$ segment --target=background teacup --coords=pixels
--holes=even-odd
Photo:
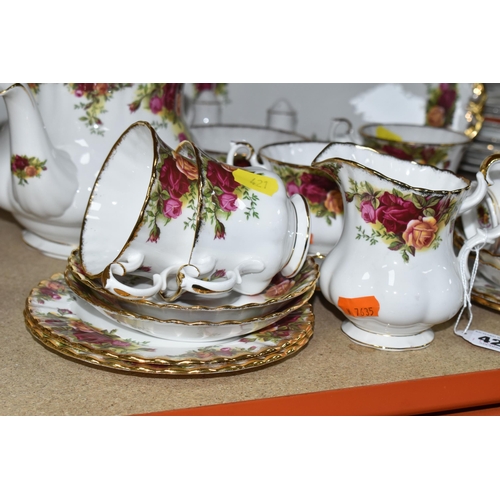
[[[219,125],[211,125],[191,126],[190,131],[194,138],[193,142],[201,149],[214,158],[220,161],[225,161],[232,142],[248,142],[257,150],[264,145],[277,142],[308,140],[308,138],[300,134],[275,128],[254,125],[223,124]],[[247,166],[251,163],[243,150],[230,163],[236,166]]]
[[[309,249],[309,255],[322,259],[326,256],[339,240],[343,225],[343,204],[341,194],[337,183],[330,178],[310,168],[312,161],[329,143],[322,141],[291,141],[264,145],[252,157],[253,164],[261,164],[267,169],[277,174],[285,184],[289,197],[299,193],[306,199],[311,213],[311,237]],[[252,146],[242,143],[235,143],[228,156],[228,160],[237,149],[248,148]]]
[[[361,143],[378,151],[401,159],[429,165],[456,173],[465,152],[472,140],[464,133],[436,127],[410,124],[391,124],[373,123],[360,127],[359,132]]]

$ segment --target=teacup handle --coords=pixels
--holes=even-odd
[[[194,265],[188,264],[179,269],[177,276],[177,289],[172,295],[164,290],[160,291],[160,296],[168,302],[172,302],[176,300],[185,292],[189,292],[197,294],[209,295],[213,296],[227,293],[232,290],[238,281],[239,276],[235,273],[230,271],[226,273],[226,280],[214,282],[204,280],[199,278],[201,274],[200,270]]]
[[[333,118],[331,121],[329,133],[329,140],[332,142],[356,142],[354,134],[353,129],[352,123],[346,118]]]
[[[225,294],[233,290],[234,287],[242,282],[242,275],[262,272],[266,267],[264,263],[257,259],[252,259],[237,266],[234,270],[226,272],[225,281],[208,281],[198,278],[202,274],[199,268],[193,265],[184,266],[178,273],[178,290],[173,295],[169,295],[162,292],[159,294],[166,300],[171,302],[177,299],[180,295],[186,291],[200,295],[210,295],[212,296]]]
[[[133,300],[137,300],[151,297],[160,291],[164,286],[166,279],[158,274],[152,275],[153,283],[151,287],[141,289],[129,286],[124,284],[117,279],[114,275],[124,276],[128,270],[123,264],[122,262],[116,262],[108,266],[102,274],[101,279],[103,287],[115,295]],[[167,273],[175,268],[169,268],[166,272]]]
[[[251,166],[256,166],[263,167],[263,165],[259,162],[257,154],[254,147],[250,143],[243,141],[231,141],[231,145],[226,158],[226,163],[230,165],[234,165],[234,159],[237,153],[243,150],[245,151],[247,160],[250,162]]]

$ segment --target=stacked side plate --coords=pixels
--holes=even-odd
[[[262,294],[249,297],[236,294],[205,302],[202,297],[170,304],[158,299],[131,301],[110,294],[95,280],[91,280],[82,273],[78,251],[74,251],[69,258],[65,273],[55,275],[43,281],[32,290],[27,300],[24,314],[27,327],[33,336],[47,347],[69,357],[94,365],[124,371],[162,375],[204,375],[236,372],[264,366],[287,358],[306,346],[313,333],[314,315],[309,302],[316,288],[320,270],[312,258],[308,259],[298,275],[291,279],[284,279],[279,274]],[[132,277],[140,283],[141,277]]]

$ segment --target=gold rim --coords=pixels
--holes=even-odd
[[[481,164],[479,171],[484,175],[485,179],[487,179],[487,175],[488,171],[492,164],[499,160],[500,160],[500,153],[496,153],[489,156],[484,159]]]
[[[377,151],[372,148],[348,142],[349,143],[331,143],[321,152],[318,155],[312,163],[311,167],[322,171],[328,165],[334,163],[343,163],[370,173],[378,178],[399,186],[407,190],[423,193],[433,193],[442,195],[453,194],[459,194],[470,189],[470,181],[450,171],[440,169],[431,165],[421,165],[415,162],[402,160],[395,157],[390,157]],[[411,164],[417,167],[435,172],[440,174],[452,176],[453,178],[463,181],[466,185],[462,188],[450,191],[448,190],[435,190],[416,186],[412,186],[396,179],[391,178],[378,171],[374,170],[355,161],[339,157],[333,157],[322,160],[316,160],[331,148],[338,144],[368,151],[380,157],[389,158],[393,162],[405,164]]]
[[[293,145],[314,144],[321,145],[323,149],[331,143],[327,141],[319,141],[307,140],[305,141],[290,141],[274,143],[265,145],[261,147],[257,153],[259,157],[264,158],[270,162],[275,164],[279,166],[287,166],[295,168],[310,168],[310,165],[297,164],[285,161],[274,159],[262,153],[262,150],[269,148],[278,146]]]
[[[163,358],[152,358],[148,359],[130,355],[119,355],[105,351],[96,351],[77,342],[73,343],[40,325],[26,308],[24,312],[25,325],[32,335],[40,339],[50,340],[51,345],[57,346],[60,350],[64,349],[70,352],[77,352],[82,356],[86,356],[101,360],[103,364],[109,365],[124,364],[131,364],[137,367],[155,367],[155,370],[170,372],[198,371],[203,370],[209,372],[215,368],[237,363],[245,364],[277,356],[293,351],[296,347],[308,342],[314,331],[314,316],[311,309],[309,313],[310,322],[304,324],[300,335],[292,341],[287,341],[280,345],[266,349],[258,354],[253,355],[249,353],[237,355],[233,357],[219,357],[206,361],[196,359],[170,360]]]
[[[488,300],[487,296],[484,295],[477,292],[477,291],[473,290],[471,293],[471,300],[477,304],[484,306],[488,308],[496,311],[500,311],[500,304],[497,303],[492,301]]]
[[[274,319],[278,320],[303,306],[312,296],[315,291],[313,287],[303,294],[294,299],[294,303],[285,308],[271,313],[267,315],[250,318],[243,320],[229,320],[217,322],[205,321],[184,321],[176,319],[160,319],[153,317],[114,307],[110,304],[101,303],[98,298],[86,296],[84,292],[78,288],[76,281],[70,270],[67,268],[64,274],[65,280],[68,286],[81,300],[94,306],[102,309],[112,314],[118,314],[132,319],[148,321],[163,324],[168,324],[188,326],[213,326],[240,325],[252,323],[258,320],[269,320]]]
[[[404,143],[413,146],[423,146],[430,145],[436,147],[449,148],[455,146],[470,144],[471,139],[463,133],[450,130],[444,128],[428,126],[429,125],[416,125],[400,123],[370,123],[360,127],[359,132],[362,137],[366,139],[394,144],[399,144]],[[391,139],[380,138],[375,135],[364,132],[370,127],[376,127],[378,126],[382,126],[386,128],[402,126],[412,128],[422,129],[423,128],[431,130],[442,130],[451,135],[463,138],[462,140],[450,143],[442,142],[444,143],[434,143],[402,140],[402,141]]]
[[[466,129],[465,133],[470,139],[474,139],[480,131],[484,122],[483,110],[487,100],[487,95],[484,83],[474,83],[472,92],[473,96],[468,104],[466,118],[472,124]]]
[[[50,350],[71,358],[91,365],[116,371],[138,374],[170,376],[202,376],[234,373],[266,366],[273,363],[287,359],[306,347],[313,334],[313,327],[308,327],[304,337],[295,344],[285,347],[280,351],[259,358],[216,364],[212,366],[186,366],[168,367],[156,365],[152,363],[135,363],[122,360],[110,359],[90,352],[86,352],[71,346],[66,345],[59,340],[41,332],[27,321],[28,328],[32,336]]]
[[[93,353],[110,359],[138,363],[142,363],[167,366],[206,365],[238,361],[246,359],[255,358],[278,352],[287,347],[295,344],[305,337],[308,327],[313,328],[315,319],[311,304],[307,303],[302,306],[301,315],[301,319],[299,324],[300,330],[296,329],[297,335],[291,339],[283,339],[283,343],[272,346],[263,346],[262,351],[238,353],[232,356],[219,356],[206,360],[186,357],[182,359],[172,359],[167,356],[146,358],[135,354],[118,354],[110,349],[105,347],[97,349],[91,346],[85,345],[77,341],[73,341],[55,332],[48,327],[40,324],[33,312],[31,304],[31,293],[26,300],[24,313],[25,322],[29,329],[36,329],[39,334],[52,338],[56,338],[60,342],[68,347],[75,348],[83,352]],[[258,331],[265,331],[277,325],[273,324]],[[32,292],[37,288],[35,287]]]
[[[88,272],[83,261],[81,249],[83,248],[83,237],[90,208],[94,198],[95,187],[99,182],[107,167],[109,162],[115,153],[117,149],[132,130],[138,127],[145,127],[150,132],[153,143],[153,156],[152,169],[146,196],[136,222],[124,246],[118,253],[114,260],[118,259],[124,252],[135,238],[140,229],[144,223],[144,215],[149,199],[153,185],[157,178],[156,171],[157,164],[159,160],[159,147],[158,138],[151,124],[145,121],[137,121],[128,127],[121,135],[115,143],[106,157],[101,168],[98,173],[91,193],[87,203],[83,217],[79,241],[80,261],[85,273],[93,279],[99,278],[105,270],[99,273],[95,274]]]
[[[250,303],[239,306],[224,305],[215,307],[211,306],[195,305],[186,306],[173,303],[164,303],[158,304],[146,299],[134,301],[136,303],[157,309],[178,309],[188,311],[196,310],[197,311],[224,311],[229,310],[233,311],[237,310],[262,307],[273,304],[287,301],[299,296],[316,287],[316,283],[319,278],[319,267],[312,257],[308,257],[301,271],[313,273],[310,281],[303,286],[299,286],[295,291],[287,293],[276,299],[271,298],[264,303]],[[68,264],[72,273],[77,280],[85,286],[92,289],[96,293],[103,294],[110,299],[116,299],[116,297],[105,289],[98,286],[90,279],[79,272],[74,258],[78,258],[78,249],[72,251],[68,260]]]

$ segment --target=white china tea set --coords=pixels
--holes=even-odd
[[[357,344],[384,350],[409,350],[425,348],[434,338],[433,327],[454,317],[463,305],[471,277],[467,264],[471,251],[497,245],[500,237],[500,211],[494,201],[500,185],[494,179],[500,155],[486,157],[473,182],[456,175],[460,158],[471,139],[463,133],[422,125],[370,124],[329,141],[306,140],[297,134],[268,130],[280,142],[265,141],[265,129],[259,131],[257,149],[250,140],[228,135],[211,149],[209,144],[201,146],[182,120],[182,84],[99,84],[12,84],[0,91],[8,111],[8,125],[0,128],[1,161],[11,167],[2,169],[0,203],[25,227],[24,238],[28,245],[38,243],[42,253],[68,259],[63,284],[86,311],[144,335],[176,342],[224,342],[251,335],[287,321],[309,304],[316,290],[345,315],[341,330]],[[460,219],[466,230],[459,249],[454,248],[455,222]],[[486,206],[492,214],[489,225],[481,223],[477,208]],[[31,310],[27,327],[40,332]],[[447,152],[438,152],[437,144],[445,144]],[[76,344],[79,353],[88,347]]]

